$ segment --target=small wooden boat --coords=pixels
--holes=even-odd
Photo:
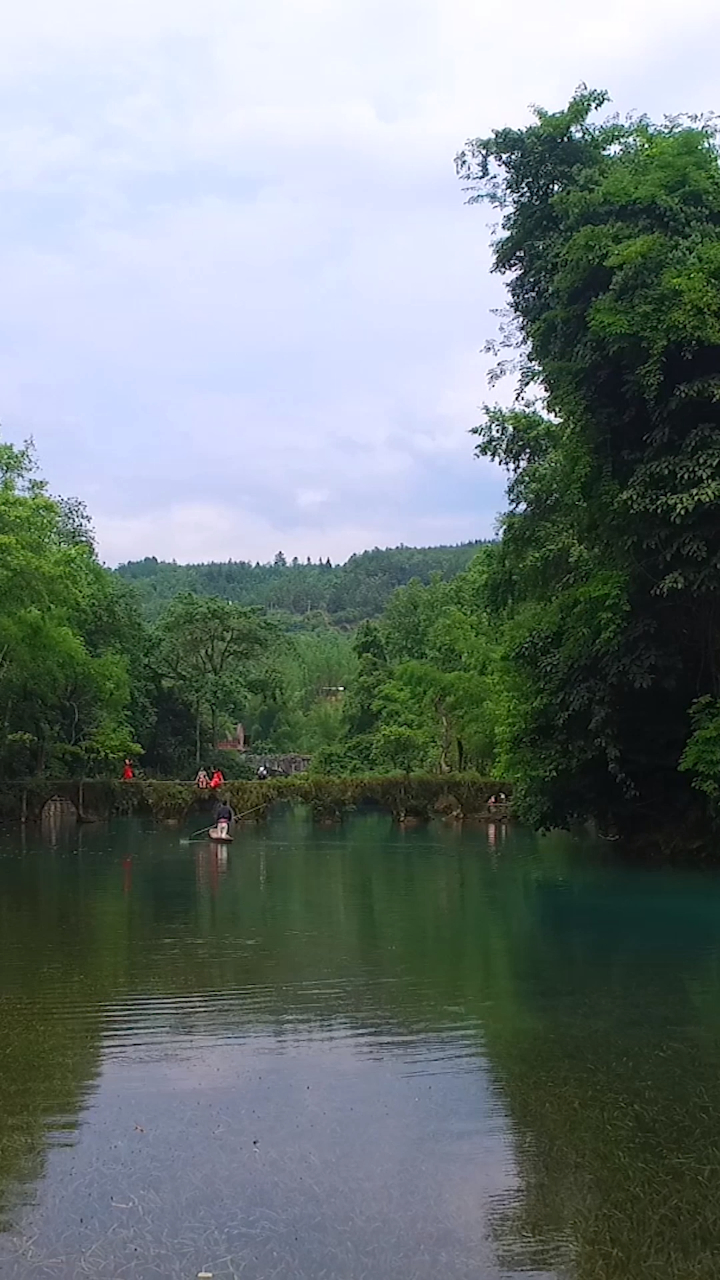
[[[233,839],[229,832],[227,823],[222,823],[217,827],[213,827],[209,829],[208,835],[210,840],[224,844],[231,843]]]

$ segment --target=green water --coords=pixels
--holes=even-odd
[[[0,1277],[27,1278],[193,1279],[201,1271],[250,1280],[461,1280],[515,1276],[575,1280],[690,1280],[720,1276],[720,878],[712,873],[625,867],[605,848],[495,827],[398,831],[381,817],[358,818],[342,829],[320,831],[290,816],[241,835],[224,862],[207,845],[182,845],[179,830],[126,821],[107,827],[0,837]]]

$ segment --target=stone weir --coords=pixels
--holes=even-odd
[[[284,802],[307,806],[316,820],[330,823],[359,808],[374,808],[391,814],[396,820],[405,823],[426,821],[433,817],[457,820],[505,815],[509,809],[510,785],[469,773],[462,774],[373,776],[342,778],[302,775],[226,783],[222,790],[240,820],[263,821],[274,805]],[[33,779],[26,782],[7,783],[0,788],[0,817],[10,821],[35,822],[51,817],[87,822],[102,821],[112,816],[148,813],[161,820],[181,821],[193,811],[211,813],[217,797],[189,782],[136,779],[128,782],[98,779],[81,781]]]

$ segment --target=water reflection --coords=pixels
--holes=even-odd
[[[145,831],[137,823],[28,837],[24,853],[9,836],[0,849],[0,1275],[194,1277],[204,1266],[218,1276],[433,1278],[540,1276],[586,1280],[717,1276],[720,1233],[715,1191],[720,1139],[720,887],[714,876],[630,869],[560,836],[539,841],[498,821],[472,831],[448,827],[399,833],[379,818],[317,833],[295,818],[247,833],[228,850],[181,845],[178,830]]]
[[[221,877],[226,876],[228,869],[228,852],[226,848],[207,842],[195,854],[197,873],[197,881],[198,891],[201,892],[208,887],[214,896],[217,892]]]

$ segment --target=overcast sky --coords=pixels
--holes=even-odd
[[[581,80],[610,90],[616,108],[662,113],[717,108],[720,6],[712,0],[608,0],[592,6],[553,0],[157,0],[25,0],[4,2],[0,50],[0,422],[13,442],[32,434],[52,490],[83,497],[93,514],[102,556],[111,563],[148,554],[181,560],[330,555],[335,561],[370,546],[465,540],[490,534],[503,499],[503,478],[487,463],[473,460],[470,430],[487,395],[483,346],[503,291],[488,269],[488,209],[466,207],[451,162],[467,137],[528,120],[530,102],[559,108]]]

